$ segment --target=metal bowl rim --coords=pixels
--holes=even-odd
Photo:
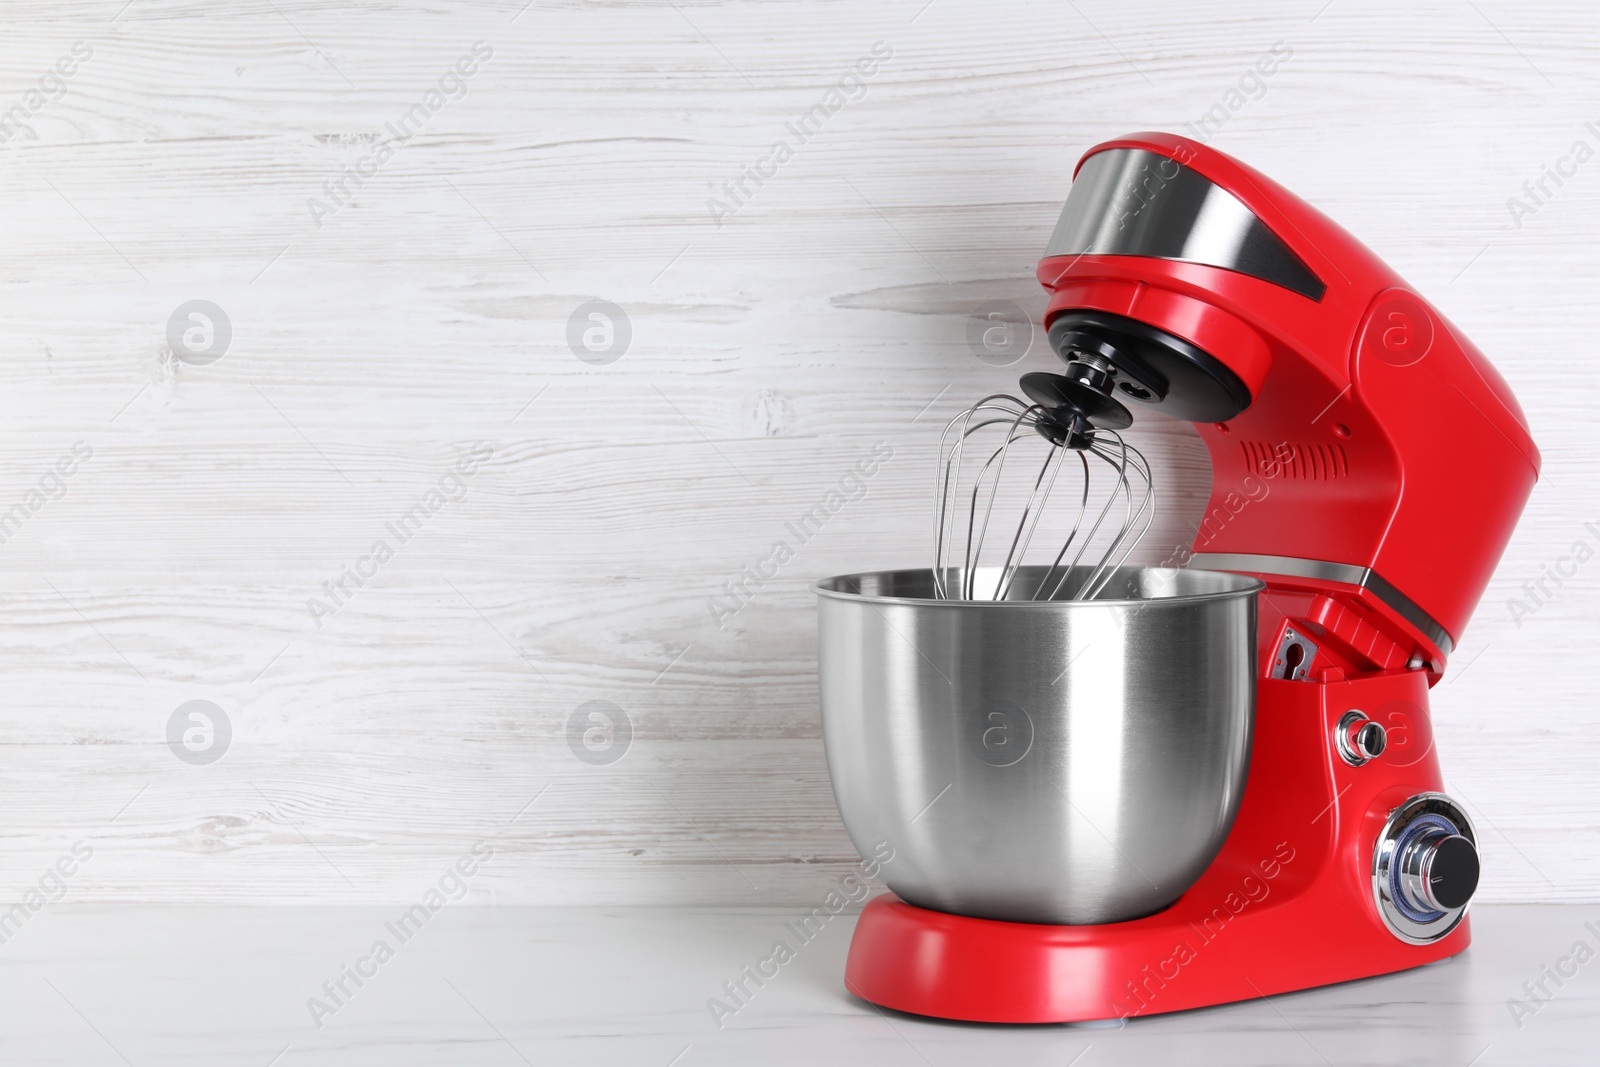
[[[1030,608],[1037,610],[1059,610],[1090,605],[1128,607],[1172,604],[1177,605],[1242,598],[1262,592],[1267,586],[1261,579],[1235,572],[1197,568],[1167,568],[1131,566],[1130,570],[1169,570],[1222,575],[1238,581],[1237,587],[1218,591],[1146,598],[1035,601],[1029,600],[967,600],[871,595],[825,588],[830,583],[879,575],[911,573],[929,568],[904,568],[843,574],[819,579],[810,588],[816,595],[845,602],[903,606],[934,606],[956,609]]]

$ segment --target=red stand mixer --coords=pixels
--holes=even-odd
[[[1071,378],[1096,392],[1192,422],[1210,452],[1214,488],[1185,567],[1259,577],[1254,721],[1242,798],[1219,851],[1189,888],[1165,909],[1125,921],[1077,925],[975,918],[879,896],[860,915],[844,978],[849,991],[878,1005],[922,1015],[989,1022],[1036,1023],[1116,1019],[1218,1004],[1411,968],[1458,954],[1470,943],[1466,907],[1478,882],[1478,861],[1471,819],[1443,790],[1427,701],[1510,536],[1540,469],[1523,411],[1498,373],[1468,340],[1355,238],[1270,179],[1216,150],[1170,134],[1142,133],[1094,146],[1080,161],[1071,194],[1037,276],[1051,295],[1044,325]]]

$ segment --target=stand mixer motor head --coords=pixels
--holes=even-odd
[[[1217,150],[1168,134],[1144,133],[1105,143],[1086,152],[1037,276],[1051,295],[1045,321],[1052,347],[1068,366],[1066,397],[1093,427],[1097,415],[1081,398],[1151,409],[1194,423],[1211,454],[1214,488],[1191,555],[1193,565],[1263,575],[1286,613],[1319,638],[1316,669],[1350,673],[1424,665],[1436,679],[1493,571],[1538,474],[1539,458],[1521,410],[1504,381],[1476,348],[1366,247],[1315,209],[1266,177]],[[1023,387],[1037,403],[1048,399],[1029,375]],[[1268,654],[1281,634],[1263,632]]]

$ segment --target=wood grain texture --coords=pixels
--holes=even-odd
[[[18,3],[0,13],[0,113],[82,40],[94,54],[0,151],[6,182],[0,287],[0,505],[19,500],[79,440],[94,454],[0,549],[5,698],[0,708],[0,894],[19,895],[76,838],[97,849],[70,891],[86,901],[405,902],[475,839],[492,840],[504,857],[477,884],[481,900],[557,904],[808,903],[855,858],[832,805],[817,726],[811,581],[831,573],[924,563],[936,425],[968,402],[1052,361],[1042,337],[1016,368],[986,367],[966,349],[966,316],[989,298],[1044,308],[1032,274],[1082,150],[1106,136],[1197,120],[1278,40],[1294,55],[1213,139],[1325,209],[1386,257],[1489,352],[1530,413],[1547,473],[1434,703],[1448,778],[1483,821],[1488,901],[1600,899],[1600,792],[1589,659],[1600,627],[1600,565],[1589,564],[1532,617],[1514,621],[1506,602],[1600,517],[1591,343],[1600,162],[1591,162],[1518,227],[1505,204],[1600,119],[1600,12],[1580,4],[1242,4],[800,3],[327,5],[303,1]],[[722,630],[706,604],[881,439],[895,458]],[[1134,432],[1156,466],[1162,515],[1139,554],[1154,562],[1186,539],[1210,484],[1206,461],[1187,426],[1145,423]],[[306,606],[476,444],[493,455],[348,603],[319,626]],[[707,207],[879,40],[894,51],[865,87],[719,227]],[[494,56],[319,227],[307,207],[480,40]],[[235,737],[220,763],[190,767],[166,747],[167,717],[191,698],[224,707]],[[165,325],[178,304],[203,297],[225,308],[234,336],[224,358],[202,367],[173,357]],[[567,748],[568,716],[595,698],[627,710],[635,739],[621,763],[589,767]],[[634,340],[618,363],[592,367],[568,350],[567,318],[591,297],[625,308]]]

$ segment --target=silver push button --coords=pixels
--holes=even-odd
[[[1360,766],[1381,755],[1387,746],[1387,733],[1382,725],[1371,720],[1360,710],[1349,710],[1342,716],[1335,732],[1336,745],[1342,758],[1352,766]]]

